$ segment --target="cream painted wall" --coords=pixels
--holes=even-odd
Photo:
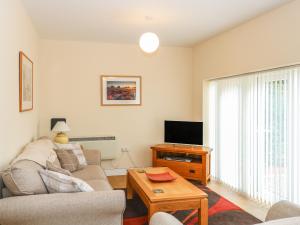
[[[202,93],[204,80],[238,74],[300,62],[300,30],[298,29],[300,4],[299,0],[294,1],[200,44],[193,49],[183,48],[162,47],[157,53],[151,56],[143,54],[137,45],[107,44],[92,42],[53,41],[45,40],[40,42],[28,16],[19,0],[0,0],[0,27],[1,31],[0,40],[0,76],[1,130],[0,169],[4,168],[27,142],[39,135],[49,135],[49,122],[51,117],[66,117],[72,130],[70,136],[105,135],[115,135],[118,139],[121,147],[127,147],[130,151],[138,166],[150,165],[151,160],[149,146],[163,141],[163,120],[167,119],[182,120],[202,120]],[[100,77],[103,73],[108,75],[117,74],[141,75],[143,79],[143,106],[121,107],[100,107]],[[18,50],[22,50],[35,62],[34,111],[18,113]],[[120,166],[129,167],[125,157]],[[39,134],[36,133],[39,126]]]
[[[34,91],[34,96],[36,96],[36,83],[38,75],[37,68],[38,60],[38,38],[30,20],[23,7],[20,1],[16,0],[0,0],[0,86],[0,102],[1,106],[0,115],[1,124],[0,135],[1,140],[0,155],[0,170],[6,167],[10,161],[14,158],[23,146],[33,138],[37,136],[38,118],[37,103],[34,104],[34,110],[29,112],[19,113],[19,68],[19,60],[18,55],[20,50],[24,51],[34,62],[34,74],[35,78]],[[34,98],[34,102],[36,102],[37,98]]]
[[[203,43],[201,43],[194,48],[193,79],[193,119],[202,119],[202,101],[203,81],[214,78],[235,75],[263,69],[272,68],[284,65],[296,64],[300,62],[300,31],[299,27],[300,17],[300,1],[296,0],[279,8],[252,20],[227,32],[221,34]]]
[[[106,44],[90,42],[53,41],[43,40],[41,44],[40,58],[41,62],[41,79],[39,84],[41,88],[40,97],[40,135],[49,135],[50,117],[66,117],[71,130],[69,136],[108,135],[115,135],[119,141],[120,147],[127,147],[130,151],[133,159],[138,166],[146,166],[151,164],[151,158],[149,146],[163,142],[163,123],[164,119],[183,120],[192,120],[192,49],[188,48],[163,47],[155,54],[150,56],[142,53],[137,45],[115,44]],[[100,106],[100,75],[142,75],[142,106]],[[119,167],[129,167],[128,158],[124,157]]]

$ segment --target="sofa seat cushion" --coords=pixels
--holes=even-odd
[[[104,179],[102,180],[107,180],[107,178],[103,170],[100,166],[94,165],[87,165],[86,167],[80,170],[76,171],[72,173],[73,176],[81,179],[86,181],[91,180],[99,180]]]
[[[96,180],[87,180],[86,182],[96,191],[106,191],[113,190],[113,189],[108,181],[109,180],[103,180],[100,179]]]

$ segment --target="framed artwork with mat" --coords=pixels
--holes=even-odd
[[[19,110],[20,112],[29,111],[33,109],[33,63],[21,50],[19,53]]]

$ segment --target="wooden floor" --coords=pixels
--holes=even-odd
[[[224,185],[215,181],[211,181],[207,186],[212,190],[224,197],[226,198],[257,218],[263,221],[265,218],[268,208],[250,199],[243,196]],[[109,176],[108,179],[114,189],[122,189],[126,188],[126,176]]]

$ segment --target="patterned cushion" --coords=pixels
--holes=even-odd
[[[71,172],[70,171],[57,166],[53,163],[52,163],[49,161],[46,162],[46,167],[48,170],[64,174],[68,176],[72,176]]]
[[[83,192],[91,192],[95,190],[88,184],[84,181],[80,179],[55,172],[47,170],[39,170],[40,174],[50,194],[51,193],[62,193]]]
[[[71,171],[69,172],[73,172],[81,168],[79,164],[78,158],[76,156],[73,152],[72,150],[67,150],[57,149],[56,151],[55,149],[58,158],[60,162],[62,168]]]
[[[82,168],[86,166],[87,164],[87,162],[82,150],[80,144],[63,144],[55,143],[55,148],[57,149],[72,150],[76,157],[77,157],[79,164]]]

